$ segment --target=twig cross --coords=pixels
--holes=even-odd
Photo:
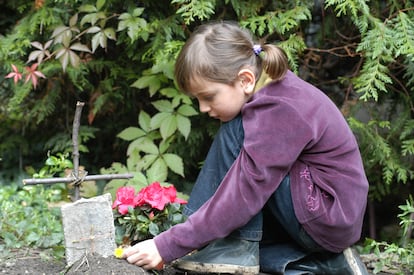
[[[121,174],[92,175],[88,175],[83,171],[79,172],[79,150],[78,139],[80,123],[80,119],[83,106],[84,106],[84,102],[77,102],[74,120],[73,123],[73,132],[72,134],[73,150],[72,154],[73,158],[73,165],[74,167],[70,177],[60,178],[56,177],[52,178],[32,179],[24,179],[23,182],[26,185],[44,184],[48,184],[65,183],[65,184],[72,183],[75,188],[75,194],[74,199],[75,201],[80,199],[80,187],[84,181],[104,180],[121,179],[128,179],[133,177],[133,175],[129,173]]]

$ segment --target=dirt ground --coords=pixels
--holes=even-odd
[[[42,255],[41,251],[31,250],[20,250],[12,253],[6,258],[0,258],[0,274],[15,275],[15,274],[52,275],[64,274],[73,275],[84,274],[95,275],[119,275],[136,275],[150,275],[154,274],[163,275],[190,275],[190,274],[177,271],[172,268],[167,266],[165,270],[157,272],[152,272],[146,271],[136,266],[129,264],[124,260],[117,259],[113,257],[104,258],[98,255],[88,255],[75,263],[70,267],[66,267],[65,260],[57,261],[49,258],[47,259]],[[369,256],[363,256],[362,258],[372,273],[372,262],[374,258]],[[396,269],[386,273],[376,273],[379,274],[396,274],[399,270]]]
[[[13,252],[6,258],[0,259],[0,274],[13,274],[53,275],[63,274],[72,275],[84,274],[95,275],[103,275],[110,274],[119,275],[117,274],[146,275],[158,274],[160,275],[181,274],[172,269],[167,267],[166,270],[158,273],[145,271],[141,268],[130,264],[123,260],[110,257],[105,258],[101,256],[94,254],[87,255],[68,268],[64,259],[59,261],[47,258],[40,251],[32,250],[22,250]]]

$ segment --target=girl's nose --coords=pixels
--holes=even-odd
[[[199,108],[200,112],[205,113],[209,112],[211,108],[210,107],[209,105],[201,101],[199,101]]]

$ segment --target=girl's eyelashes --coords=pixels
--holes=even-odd
[[[206,101],[212,101],[214,98],[214,94],[212,93],[204,93],[200,95],[197,97],[201,100]]]
[[[208,95],[210,96],[204,96],[201,98],[205,101],[211,101],[215,98],[214,97],[213,95]]]

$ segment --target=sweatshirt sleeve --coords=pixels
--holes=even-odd
[[[201,247],[213,240],[227,236],[236,229],[244,225],[261,210],[268,199],[286,175],[306,144],[312,136],[310,129],[302,119],[300,114],[291,107],[289,102],[275,102],[275,99],[263,95],[246,104],[242,111],[243,125],[245,132],[245,139],[241,152],[224,178],[214,196],[209,199],[201,208],[190,216],[186,222],[177,225],[155,237],[155,242],[162,258],[165,262],[169,262],[184,255],[193,250]],[[292,120],[292,116],[298,119]]]

